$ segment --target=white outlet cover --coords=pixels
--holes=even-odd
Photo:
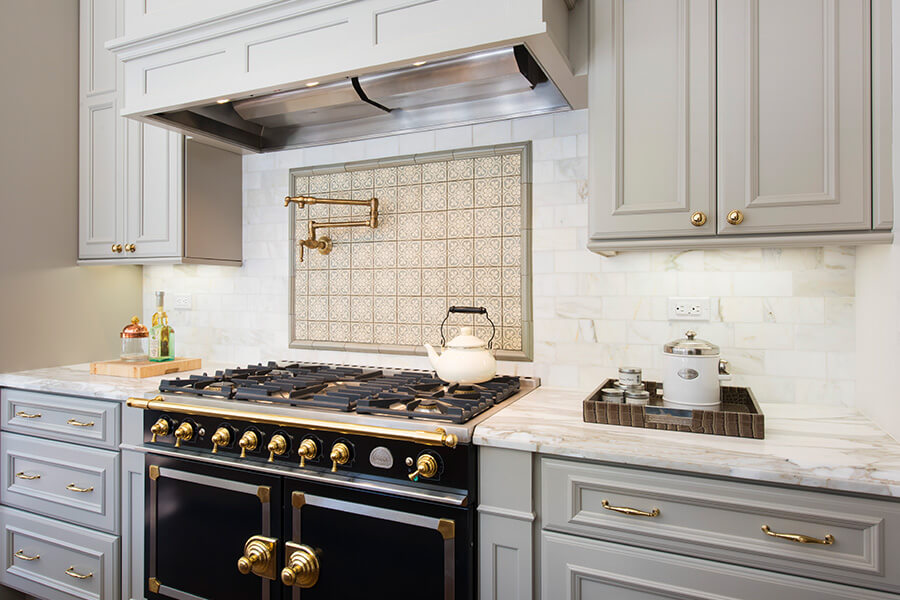
[[[667,320],[704,321],[710,321],[711,315],[711,301],[709,297],[669,297],[667,303]]]
[[[173,309],[184,310],[190,310],[192,306],[192,299],[190,294],[171,294],[171,300],[172,304],[171,305]]]

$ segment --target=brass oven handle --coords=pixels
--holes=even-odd
[[[237,561],[237,567],[240,573],[246,575],[251,573],[271,580],[275,580],[276,558],[276,551],[277,539],[256,535],[246,541],[243,554]]]
[[[14,477],[24,480],[36,480],[41,478],[41,474],[33,475],[29,475],[24,472],[17,472]]]
[[[795,542],[805,544],[810,544],[831,545],[835,543],[834,535],[828,534],[822,539],[800,534],[791,534],[774,532],[765,524],[760,528],[766,535]]]
[[[41,418],[43,414],[39,413],[30,414],[23,411],[16,411],[15,416],[23,418],[30,419]]]
[[[74,419],[68,419],[67,422],[68,425],[79,427],[92,427],[96,424],[92,421],[86,422],[81,422]]]
[[[294,586],[306,589],[313,587],[318,580],[320,569],[319,561],[313,548],[305,545],[287,542],[285,546],[285,555],[288,556],[285,568],[281,572],[282,583],[287,586]]]
[[[612,506],[606,499],[602,499],[602,506],[604,509],[632,516],[652,517],[656,517],[660,515],[660,511],[658,508],[654,508],[649,512],[629,507],[624,507]]]
[[[83,493],[87,493],[95,491],[93,486],[86,488],[82,488],[78,487],[73,483],[71,483],[66,486],[66,489],[73,492]]]
[[[76,568],[74,566],[70,566],[69,568],[65,570],[65,573],[71,577],[78,579],[87,579],[93,577],[93,573],[91,572],[87,574],[80,574],[73,570]]]
[[[25,555],[23,549],[20,549],[14,553],[14,556],[23,560],[30,561],[38,560],[40,557],[39,553],[33,556],[29,556]]]

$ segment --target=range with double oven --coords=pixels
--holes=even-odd
[[[476,386],[449,385],[431,372],[289,362],[271,363],[163,381],[156,399],[130,398],[127,405],[145,410],[143,450],[146,454],[145,565],[147,598],[226,600],[231,598],[273,600],[377,597],[456,600],[475,598],[477,462],[471,434],[478,422],[540,385],[537,379],[502,376]]]

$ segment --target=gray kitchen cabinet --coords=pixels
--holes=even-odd
[[[890,185],[891,71],[890,0],[861,0],[857,2],[779,2],[772,0],[627,0],[599,0],[593,4],[590,79],[590,132],[591,192],[589,249],[604,254],[622,250],[649,248],[709,248],[733,246],[889,243],[893,221]]]

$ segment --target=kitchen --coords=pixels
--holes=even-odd
[[[5,151],[4,292],[0,370],[4,592],[12,598],[227,598],[231,597],[590,598],[892,598],[900,591],[900,573],[892,556],[900,544],[900,411],[890,384],[900,350],[900,259],[891,229],[895,206],[894,112],[892,38],[900,33],[900,7],[888,0],[829,2],[615,0],[356,2],[235,0],[191,3],[82,0],[77,10],[63,2],[5,7],[7,56],[39,35],[56,41],[39,53],[41,95],[54,109],[17,99]],[[159,291],[171,326],[175,356],[201,359],[201,368],[138,379],[90,374],[89,363],[116,359],[126,342],[152,354]],[[735,415],[701,408],[694,382],[717,380],[722,358],[722,390],[743,390],[751,426],[705,425],[700,414]],[[601,383],[609,398],[636,365],[651,403],[602,402]],[[672,403],[677,370],[687,369],[688,417],[664,406],[656,381]],[[3,59],[5,78],[34,86],[33,66]],[[48,149],[25,127],[52,113],[44,133],[69,141]],[[499,377],[489,384],[463,362],[492,356]],[[296,407],[270,399],[289,379]],[[149,338],[119,336],[135,315]],[[37,238],[40,257],[20,251]]]

